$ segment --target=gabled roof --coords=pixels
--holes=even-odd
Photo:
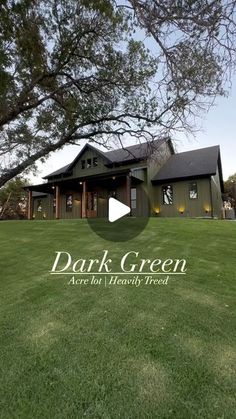
[[[161,139],[150,142],[146,142],[106,152],[104,152],[87,143],[81,150],[74,160],[69,164],[55,171],[44,177],[46,179],[64,174],[69,173],[85,151],[87,149],[91,149],[100,155],[104,158],[108,166],[116,163],[120,163],[127,162],[135,160],[144,160],[160,147],[164,142],[169,141],[169,144],[173,152],[173,147],[170,139]]]
[[[70,165],[69,164],[55,171],[44,177],[42,178],[44,179],[62,174],[66,172]]]
[[[91,145],[91,144],[86,143],[84,147],[81,150],[74,160],[68,166],[68,171],[72,169],[77,162],[85,151],[86,149],[90,149],[94,151],[98,154],[100,155],[107,160],[108,163],[111,162],[107,156],[106,157],[106,153],[105,153]]]
[[[222,182],[222,175],[220,155],[220,146],[212,146],[214,147],[209,147],[180,153],[172,155],[161,169],[157,173],[152,180],[153,183],[156,183],[166,181],[180,180],[186,178],[202,177],[206,176],[215,175],[217,171],[217,167],[219,164],[220,177]]]
[[[105,153],[91,145],[91,144],[86,143],[74,160],[69,164],[51,173],[44,177],[43,178],[43,179],[47,179],[51,177],[57,176],[63,174],[69,173],[82,155],[85,151],[87,149],[91,149],[95,151],[107,160],[107,163],[111,163],[111,161],[104,155],[107,153]]]

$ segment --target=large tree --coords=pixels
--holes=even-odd
[[[0,154],[1,159],[0,185],[29,168],[39,159],[67,144],[78,142],[85,139],[106,145],[113,139],[120,142],[125,134],[149,140],[156,136],[169,135],[173,129],[192,129],[195,116],[212,103],[215,97],[225,93],[225,81],[229,79],[235,64],[235,1],[225,0],[168,0],[164,1],[150,0],[127,0],[123,2],[111,0],[2,0],[0,6]],[[150,37],[151,52],[146,48]]]

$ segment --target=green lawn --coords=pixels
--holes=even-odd
[[[132,241],[121,243],[108,242],[95,235],[84,220],[62,221],[40,221],[0,222],[1,247],[0,258],[1,291],[0,312],[0,417],[4,419],[17,418],[31,419],[78,418],[122,418],[160,418],[187,419],[196,418],[223,419],[236,417],[236,332],[236,222],[205,220],[171,219],[151,219],[144,232]],[[103,249],[108,249],[118,267],[118,261],[124,253],[131,250],[140,251],[141,257],[162,258],[187,258],[187,275],[171,278],[167,286],[93,286],[68,285],[69,276],[53,276],[48,273],[52,266],[55,250],[69,251],[75,258],[99,256]]]

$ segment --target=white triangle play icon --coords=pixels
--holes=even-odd
[[[131,209],[131,208],[117,200],[113,198],[109,198],[109,203],[108,220],[111,222],[113,222],[126,215],[130,213]]]

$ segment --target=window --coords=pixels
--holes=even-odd
[[[91,168],[91,158],[89,159],[87,159],[87,168]]]
[[[189,184],[189,198],[192,199],[196,199],[198,198],[197,183],[193,183],[193,182]]]
[[[57,212],[56,211],[56,199],[54,196],[53,201],[53,213]]]
[[[72,194],[68,194],[67,196],[66,194],[66,212],[70,212],[72,211],[73,203],[73,199]]]
[[[131,209],[136,209],[136,203],[137,193],[136,188],[131,188]]]
[[[171,185],[166,185],[168,186],[163,186],[162,188],[163,204],[166,205],[172,205],[173,201],[173,189]]]
[[[41,200],[38,200],[37,203],[37,212],[42,212],[42,204]]]
[[[92,167],[93,165],[93,167],[97,167],[98,165],[98,158],[96,157],[92,158],[94,159],[89,158],[86,160],[81,160],[81,168],[83,169],[87,168],[88,169]]]
[[[87,196],[87,210],[94,211],[96,212],[97,210],[97,193],[95,192],[89,192]]]
[[[108,197],[111,198],[117,199],[116,198],[116,190],[110,190],[108,193]]]

